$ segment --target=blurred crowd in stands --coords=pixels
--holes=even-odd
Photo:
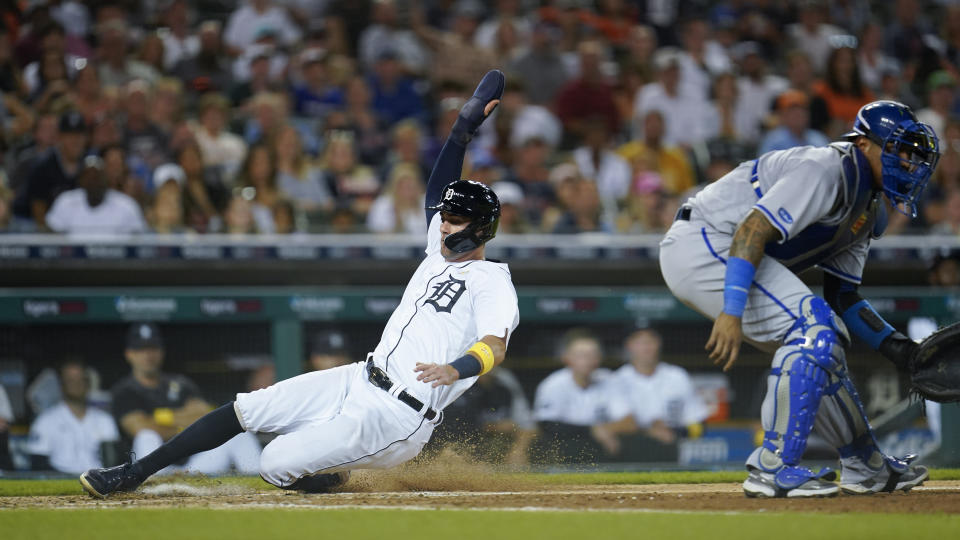
[[[471,146],[463,176],[491,184],[503,202],[502,233],[658,233],[667,227],[680,200],[757,153],[807,144],[824,145],[849,128],[860,105],[884,97],[908,103],[939,134],[944,155],[925,198],[920,219],[909,223],[893,212],[890,231],[960,232],[960,127],[956,97],[960,58],[960,4],[946,0],[659,0],[90,0],[0,0],[0,171],[0,228],[12,232],[119,233],[421,233],[425,227],[421,211],[426,176],[460,107],[486,69],[499,68],[509,75],[503,102]]]

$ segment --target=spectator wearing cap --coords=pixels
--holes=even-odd
[[[403,74],[397,55],[395,51],[385,51],[380,54],[369,78],[369,82],[372,93],[372,107],[378,116],[387,126],[391,126],[400,121],[409,118],[422,120],[425,112],[422,98],[415,88],[413,80]]]
[[[426,226],[422,214],[425,198],[425,184],[421,170],[417,164],[401,162],[392,167],[381,194],[374,200],[367,215],[367,228],[373,233],[404,233],[414,235],[422,235],[426,233]]]
[[[351,363],[352,359],[345,334],[341,331],[336,329],[329,329],[318,332],[310,341],[308,364],[308,368],[315,371],[331,369]]]
[[[278,36],[273,28],[267,27],[261,29],[257,32],[255,42],[249,45],[233,63],[233,77],[236,82],[241,82],[249,80],[265,80],[279,88],[286,74],[289,62],[289,58],[278,43]]]
[[[558,91],[553,108],[564,127],[564,134],[570,138],[570,142],[574,144],[584,136],[585,128],[584,124],[587,119],[593,117],[601,117],[606,122],[608,132],[614,134],[620,133],[620,120],[613,96],[613,88],[601,71],[604,52],[602,45],[596,41],[586,41],[577,46],[580,63],[580,76],[568,82]]]
[[[365,27],[359,36],[358,57],[363,66],[368,70],[372,70],[381,54],[386,51],[395,51],[402,66],[408,74],[423,74],[428,66],[428,58],[423,46],[413,31],[404,27],[398,17],[396,0],[373,0],[371,8],[371,24]]]
[[[300,66],[303,82],[293,86],[293,104],[294,112],[298,116],[322,119],[326,117],[331,110],[343,108],[345,101],[342,89],[331,83],[328,73],[327,60],[328,56],[325,50],[317,48],[303,50],[299,57]]]
[[[224,95],[217,93],[208,93],[201,98],[198,104],[198,124],[193,125],[193,131],[194,137],[201,150],[204,167],[215,167],[221,170],[225,178],[232,179],[244,160],[247,150],[247,146],[243,138],[227,130],[230,119],[230,103]]]
[[[276,34],[278,43],[285,47],[292,46],[300,40],[302,34],[300,30],[290,18],[284,8],[271,0],[249,0],[232,13],[228,19],[224,32],[224,39],[230,52],[235,56],[240,54],[256,41],[258,32],[269,30]]]
[[[129,327],[126,340],[125,357],[131,368],[131,374],[117,382],[111,390],[113,415],[126,442],[130,444],[134,453],[139,456],[147,455],[212,409],[212,405],[203,398],[197,385],[186,376],[164,373],[162,369],[165,354],[164,343],[158,327],[151,323],[136,323]],[[189,471],[210,474],[229,471],[231,463],[242,473],[251,474],[259,470],[260,445],[252,433],[241,433],[221,447],[190,457],[185,468]],[[173,473],[175,466],[164,470]]]
[[[826,146],[831,141],[823,134],[809,128],[810,113],[809,108],[809,99],[806,94],[798,90],[790,89],[781,94],[776,101],[776,108],[779,125],[767,133],[761,141],[758,154],[763,154],[770,151],[787,149],[800,146]]]
[[[568,80],[568,75],[561,56],[555,46],[557,42],[557,28],[545,22],[538,22],[532,29],[528,50],[522,53],[507,66],[508,75],[507,84],[512,80],[518,80],[522,81],[527,100],[532,104],[544,106],[550,106],[553,102],[557,92]]]
[[[737,122],[738,130],[738,139],[743,142],[755,143],[759,139],[762,127],[776,97],[789,87],[789,83],[782,77],[767,73],[767,63],[757,42],[749,41],[737,44],[732,51],[733,57],[737,60],[741,74],[737,81],[737,90],[739,103],[738,112],[741,116]]]
[[[501,212],[500,221],[498,227],[498,234],[522,234],[530,232],[530,228],[525,217],[523,212],[524,202],[524,197],[522,189],[514,183],[505,181],[499,181],[490,186],[497,196],[501,205]]]
[[[77,180],[78,188],[63,192],[56,199],[46,217],[46,225],[54,232],[79,235],[88,234],[121,234],[142,233],[147,231],[146,224],[138,203],[129,196],[109,188],[104,171],[104,162],[99,156],[87,156],[83,161]]]
[[[233,79],[229,63],[225,55],[221,37],[221,24],[215,20],[208,20],[200,24],[198,32],[199,50],[193,57],[181,59],[172,70],[173,75],[182,80],[189,94],[203,95],[209,92],[217,92],[224,93],[230,90],[233,85]]]
[[[563,134],[563,128],[561,122],[547,107],[528,103],[524,84],[521,80],[512,81],[508,79],[506,83],[501,102],[497,109],[495,121],[484,123],[481,127],[481,132],[488,125],[499,132],[503,127],[510,134],[511,146],[517,147],[520,141],[536,137],[542,139],[550,149],[556,148],[561,142]],[[509,122],[508,126],[498,126],[503,122]]]
[[[644,119],[643,139],[631,141],[622,145],[617,149],[617,153],[630,164],[632,184],[631,194],[636,191],[637,183],[644,174],[651,172],[657,175],[661,181],[657,189],[661,189],[668,194],[679,195],[694,186],[696,182],[692,164],[685,151],[676,146],[669,146],[664,142],[665,126],[665,118],[659,110],[654,109],[649,111]]]
[[[147,219],[153,232],[160,234],[173,234],[185,232],[183,205],[183,191],[186,180],[186,174],[180,166],[174,163],[167,163],[157,168],[153,175],[153,199],[147,211]]]
[[[28,232],[46,228],[46,215],[54,200],[63,192],[75,188],[83,157],[87,144],[87,125],[80,113],[71,111],[61,116],[59,121],[57,141],[51,152],[37,164],[32,173],[27,176],[25,185],[13,205],[14,224],[18,230]]]
[[[705,119],[708,106],[707,102],[701,98],[681,92],[680,70],[681,60],[680,52],[676,48],[666,47],[661,49],[654,55],[654,64],[657,70],[657,81],[644,85],[636,94],[634,108],[634,139],[643,139],[644,118],[650,110],[659,110],[664,117],[666,129],[663,139],[664,144],[671,146],[692,146],[706,139],[708,135]]]
[[[953,74],[945,70],[938,70],[929,75],[926,82],[927,98],[927,106],[917,111],[917,119],[933,128],[935,133],[942,137],[945,131],[947,121],[955,115],[956,93],[957,81]]]
[[[477,81],[481,79],[485,73],[497,65],[496,58],[492,51],[476,46],[473,41],[478,24],[485,12],[483,4],[477,0],[458,0],[453,4],[450,31],[443,31],[427,26],[424,22],[424,14],[415,8],[412,14],[411,27],[419,38],[433,52],[433,61],[428,73],[433,82],[454,81],[466,88],[473,88]]]
[[[105,86],[122,87],[134,80],[141,80],[151,83],[160,77],[160,73],[150,66],[140,61],[129,58],[129,46],[127,33],[127,22],[119,16],[114,16],[98,23],[98,30],[99,46],[97,52],[98,66],[101,83]]]
[[[87,368],[82,361],[71,359],[61,364],[57,370],[62,398],[60,402],[42,412],[31,425],[27,450],[31,457],[31,470],[55,470],[67,473],[78,474],[92,467],[104,467],[104,454],[113,454],[103,447],[118,440],[119,434],[115,421],[108,412],[88,405],[87,401],[90,384]]]

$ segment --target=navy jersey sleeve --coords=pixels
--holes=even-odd
[[[439,203],[442,189],[449,183],[459,179],[462,171],[466,147],[449,138],[445,143],[439,155],[429,178],[426,190],[425,204],[426,220],[428,227],[436,211],[429,208]]]

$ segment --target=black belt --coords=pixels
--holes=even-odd
[[[692,213],[692,208],[688,206],[681,206],[678,210],[675,217],[675,221],[681,220],[685,221],[689,221]]]
[[[385,391],[389,392],[393,387],[393,383],[385,372],[381,369],[375,366],[372,360],[368,360],[366,364],[366,370],[368,374],[368,380],[375,386]],[[396,396],[398,400],[404,403],[415,410],[419,413],[424,409],[424,404],[419,400],[404,390]],[[427,408],[423,415],[428,421],[432,421],[437,418],[439,413],[431,408]]]

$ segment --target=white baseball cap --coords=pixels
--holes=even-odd
[[[166,163],[156,168],[152,177],[152,184],[155,191],[164,185],[169,181],[176,181],[181,188],[186,180],[186,176],[184,170],[178,165],[174,163]]]

